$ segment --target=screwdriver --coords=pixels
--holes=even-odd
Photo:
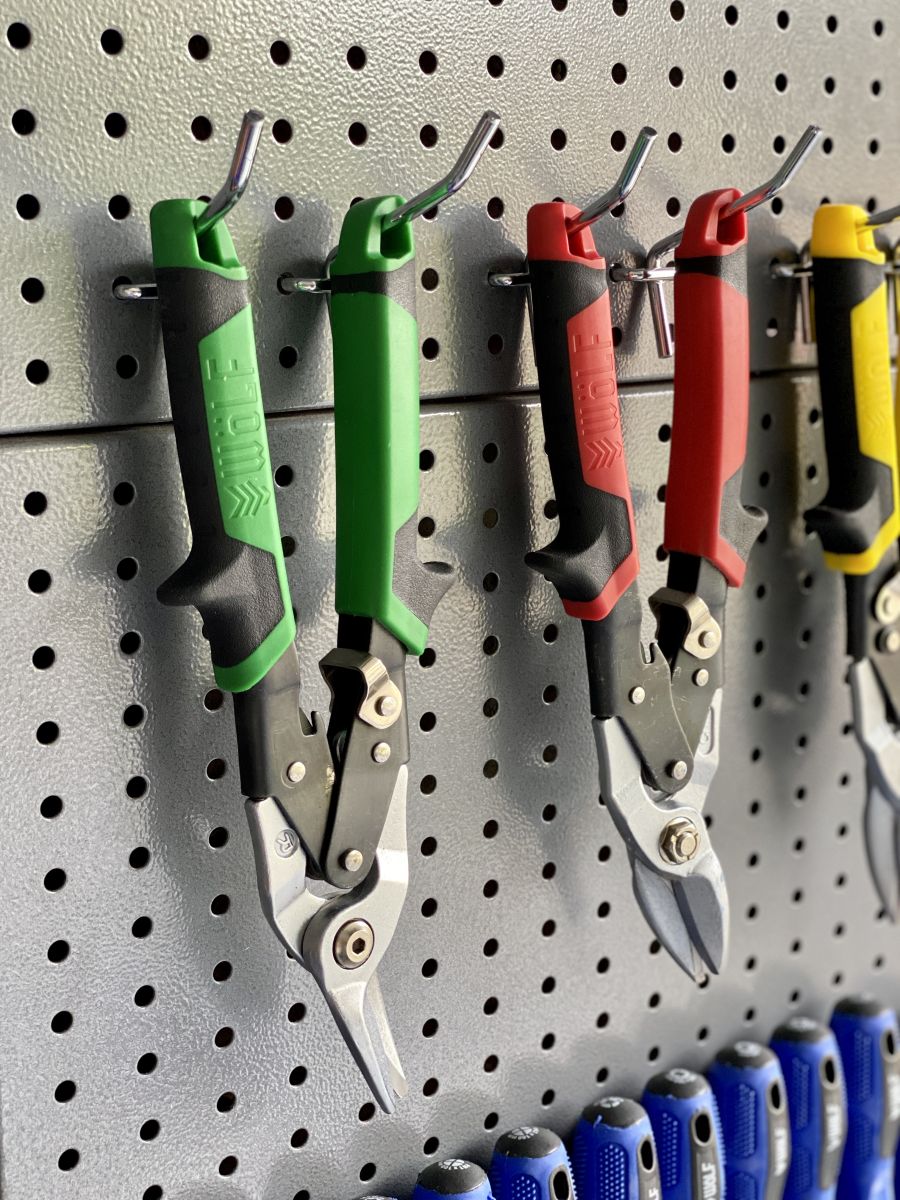
[[[496,1200],[573,1200],[575,1195],[570,1162],[562,1141],[555,1133],[547,1129],[533,1126],[522,1126],[509,1131],[500,1137],[495,1146],[489,1171],[491,1191]]]
[[[847,1131],[847,1113],[842,1069],[837,1043],[833,1034],[827,1027],[807,1017],[797,1015],[778,1027],[772,1037],[771,1046],[780,1060],[785,1081],[791,1132],[791,1161],[785,1192],[785,1200],[830,1200],[834,1197]]]
[[[721,1120],[725,1161],[726,1190],[746,1200],[782,1200],[790,1158],[790,1133],[785,1084],[780,1063],[773,1051],[753,1041],[741,1040],[719,1051],[708,1071],[708,1077],[716,1097]]]
[[[660,1200],[661,1190],[658,1163],[652,1128],[646,1110],[634,1100],[611,1095],[584,1109],[575,1129],[572,1150],[572,1160],[579,1200]]]
[[[894,1200],[894,1159],[900,1127],[900,1059],[898,1055],[898,1028],[896,1014],[869,995],[855,995],[840,1001],[832,1013],[831,1024],[841,1057],[847,1091],[848,1133],[837,1189],[838,1200]]]
[[[412,1200],[448,1200],[448,1198],[463,1197],[467,1200],[492,1200],[490,1186],[487,1175],[480,1167],[466,1160],[455,1158],[449,1158],[429,1165],[419,1174],[412,1195]]]
[[[665,1200],[719,1200],[724,1194],[721,1133],[715,1096],[706,1079],[698,1073],[682,1068],[673,1068],[652,1078],[645,1087],[642,1100],[650,1119],[659,1153],[662,1191]]]

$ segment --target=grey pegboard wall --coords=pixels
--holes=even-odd
[[[609,1088],[637,1091],[652,1069],[680,1063],[701,1068],[720,1044],[742,1033],[763,1037],[790,1011],[824,1016],[842,991],[870,984],[896,1002],[895,931],[879,918],[859,836],[864,783],[843,682],[842,590],[799,516],[825,486],[815,383],[808,371],[756,380],[745,496],[770,510],[770,527],[729,610],[723,760],[708,810],[731,892],[732,948],[729,971],[699,993],[654,944],[632,898],[626,855],[599,800],[579,630],[521,558],[554,532],[552,496],[533,395],[534,371],[521,298],[487,290],[488,267],[516,265],[529,204],[558,194],[582,201],[617,174],[627,140],[647,121],[662,135],[638,191],[598,237],[611,260],[637,252],[676,224],[699,189],[762,180],[810,119],[830,136],[782,201],[752,217],[753,359],[758,370],[808,364],[810,353],[792,340],[793,291],[765,277],[770,257],[795,253],[823,196],[883,206],[900,200],[895,63],[900,25],[884,3],[537,2],[198,3],[187,17],[174,6],[23,1],[4,13],[0,89],[8,115],[0,190],[2,362],[0,476],[6,525],[0,615],[9,664],[0,743],[0,998],[0,1191],[5,1198],[324,1200],[370,1191],[406,1195],[419,1168],[446,1152],[484,1158],[501,1130],[526,1120],[569,1130],[581,1106]],[[305,705],[323,708],[328,697],[315,663],[334,641],[331,420],[330,405],[326,315],[315,299],[277,294],[278,273],[319,268],[353,196],[415,187],[440,174],[484,106],[502,112],[505,138],[434,222],[417,223],[418,270],[438,273],[419,293],[421,337],[439,345],[420,365],[428,405],[422,422],[422,553],[455,563],[461,578],[436,611],[429,653],[411,667],[410,896],[381,978],[411,1094],[391,1119],[376,1112],[313,984],[283,953],[262,918],[238,787],[230,703],[216,692],[197,618],[158,606],[154,587],[184,555],[187,539],[154,308],[113,303],[112,280],[149,274],[148,209],[162,195],[209,193],[221,181],[240,114],[252,102],[278,123],[230,225],[250,271],[280,513],[298,616]],[[647,593],[658,584],[669,391],[631,383],[622,398]],[[661,375],[643,303],[614,288],[620,374],[630,380]],[[27,380],[29,362],[47,364],[45,383]]]
[[[897,202],[898,109],[894,65],[900,52],[900,26],[885,0],[690,2],[655,0],[389,0],[328,4],[207,0],[191,5],[23,0],[5,9],[0,95],[7,118],[0,189],[1,288],[8,348],[0,365],[1,429],[160,422],[168,412],[153,308],[130,311],[111,297],[114,278],[149,276],[148,210],[159,197],[210,194],[223,180],[242,111],[256,104],[270,119],[249,192],[229,222],[253,285],[264,396],[271,411],[330,404],[330,362],[323,307],[314,299],[279,295],[280,273],[319,271],[352,198],[395,190],[408,195],[444,173],[484,107],[495,107],[503,118],[503,136],[459,196],[416,229],[419,271],[437,271],[437,287],[419,289],[423,394],[432,397],[497,393],[536,383],[522,295],[493,292],[487,285],[488,268],[520,262],[529,205],[558,195],[579,203],[610,185],[638,128],[649,122],[660,134],[649,165],[620,218],[606,218],[595,234],[609,261],[632,257],[678,226],[696,193],[733,184],[747,189],[769,177],[808,122],[818,122],[828,136],[785,195],[753,216],[750,255],[754,369],[806,362],[810,352],[794,341],[793,288],[767,278],[772,257],[792,257],[808,237],[812,208],[824,197],[883,207]],[[614,288],[620,374],[627,379],[663,377],[671,370],[657,359],[645,303],[622,285]],[[20,293],[26,279],[43,284],[42,299],[31,302]]]
[[[841,678],[841,589],[797,515],[823,487],[815,388],[810,377],[756,383],[746,493],[770,509],[770,529],[728,614],[724,756],[707,811],[731,892],[732,946],[729,971],[700,993],[654,944],[632,898],[627,857],[599,798],[578,624],[562,619],[555,592],[523,565],[523,553],[553,533],[552,497],[536,406],[508,398],[427,411],[421,513],[434,525],[421,550],[459,566],[460,579],[434,616],[430,651],[411,667],[410,896],[380,977],[411,1092],[391,1119],[377,1113],[313,983],[281,950],[262,918],[238,786],[230,702],[220,703],[196,619],[157,605],[153,588],[187,548],[173,441],[169,427],[7,442],[0,457],[8,565],[0,594],[11,647],[0,776],[0,925],[5,956],[0,1051],[2,1194],[12,1200],[37,1196],[321,1198],[372,1191],[405,1196],[418,1169],[444,1152],[485,1157],[496,1134],[523,1120],[569,1130],[581,1106],[609,1087],[637,1090],[652,1069],[680,1062],[701,1067],[719,1045],[741,1033],[763,1037],[791,1010],[823,1015],[844,990],[869,983],[894,1000],[899,988],[886,968],[897,932],[879,919],[860,838],[863,774]],[[306,705],[326,704],[315,662],[334,639],[331,423],[324,414],[271,421],[283,532],[297,544],[288,561],[298,614]],[[670,394],[662,389],[627,393],[624,416],[647,589],[657,587]]]

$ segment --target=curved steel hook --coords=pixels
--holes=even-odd
[[[248,184],[264,122],[264,114],[252,108],[244,115],[228,176],[225,182],[203,211],[195,220],[195,229],[198,238],[209,232],[219,220],[223,219],[241,198]]]
[[[657,130],[645,125],[640,131],[619,177],[613,186],[587,206],[576,216],[566,223],[569,233],[574,233],[592,224],[606,213],[626,199],[633,189],[644,166],[657,135]]]
[[[438,205],[459,190],[469,178],[500,125],[500,117],[490,110],[483,114],[458,159],[447,175],[385,216],[381,227],[386,230],[404,221],[411,221],[429,209]]]

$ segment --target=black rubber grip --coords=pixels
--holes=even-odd
[[[884,283],[884,266],[859,259],[815,258],[813,264],[815,322],[829,487],[821,504],[805,513],[807,526],[818,534],[826,551],[838,554],[861,554],[870,547],[893,510],[893,480],[890,466],[864,454],[860,448],[859,419],[853,358],[852,315],[854,309]],[[873,340],[873,350],[879,350],[883,339],[884,363],[872,363],[873,372],[880,373],[882,395],[876,408],[867,403],[864,419],[871,422],[887,418],[892,410],[886,325],[884,335]],[[893,430],[885,434],[886,447],[893,439]]]
[[[227,535],[217,486],[205,399],[200,342],[248,306],[247,282],[226,279],[214,272],[191,268],[159,268],[156,273],[164,347],[175,436],[192,536],[192,546],[186,561],[158,589],[159,600],[167,605],[196,607],[201,614],[215,667],[228,669],[242,663],[257,649],[286,613],[274,554]],[[235,498],[235,505],[275,504],[266,448],[265,471],[260,470],[259,495],[251,492]],[[256,390],[251,403],[260,406],[254,354],[248,386]],[[265,443],[264,426],[259,440]]]
[[[559,535],[544,549],[527,555],[525,562],[552,582],[563,600],[575,605],[596,605],[596,611],[573,614],[596,619],[606,615],[637,573],[637,555],[632,533],[631,499],[627,481],[615,371],[606,272],[577,262],[537,259],[529,261],[534,323],[534,344],[546,447],[559,514]],[[615,594],[603,595],[616,571],[631,558],[632,568],[621,573]]]

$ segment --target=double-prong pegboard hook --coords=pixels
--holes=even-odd
[[[801,337],[804,344],[812,344],[814,340],[812,309],[812,262],[809,243],[805,243],[797,262],[772,262],[770,269],[771,278],[798,282],[799,286],[801,329]],[[897,279],[900,272],[900,243],[887,255],[888,261],[885,269],[888,280],[888,303],[893,292],[895,324],[896,331],[900,336],[900,284]],[[858,229],[877,228],[887,225],[900,218],[900,205],[871,214],[858,225]]]
[[[618,282],[646,283],[649,288],[649,297],[658,353],[663,358],[671,357],[674,350],[674,342],[665,295],[662,284],[674,277],[675,269],[663,265],[671,252],[680,242],[685,231],[681,228],[653,245],[649,251],[643,268],[630,268],[618,265],[611,268],[609,277]],[[809,125],[780,168],[768,181],[735,199],[721,214],[720,220],[750,211],[772,198],[788,185],[821,136],[821,130],[818,126]]]
[[[639,132],[620,174],[613,186],[592,201],[566,222],[567,232],[572,235],[592,225],[604,215],[624,202],[632,191],[644,167],[657,134],[657,130],[645,125]],[[529,279],[527,271],[513,272],[489,272],[488,281],[492,287],[501,288],[528,285]]]
[[[495,112],[488,110],[481,117],[461,153],[451,169],[445,176],[393,210],[382,218],[381,227],[385,232],[402,224],[413,220],[439,205],[462,188],[471,175],[500,126],[500,118]],[[321,278],[297,277],[287,274],[280,276],[278,283],[279,290],[287,294],[298,292],[306,294],[321,294],[330,292],[330,281],[327,275],[327,268],[332,256],[326,259],[326,276]]]
[[[235,206],[246,190],[255,160],[264,121],[264,114],[252,108],[244,114],[228,174],[223,185],[194,220],[194,227],[198,240],[210,232]],[[158,297],[156,283],[121,283],[114,286],[114,294],[117,299],[128,301],[154,300]]]

